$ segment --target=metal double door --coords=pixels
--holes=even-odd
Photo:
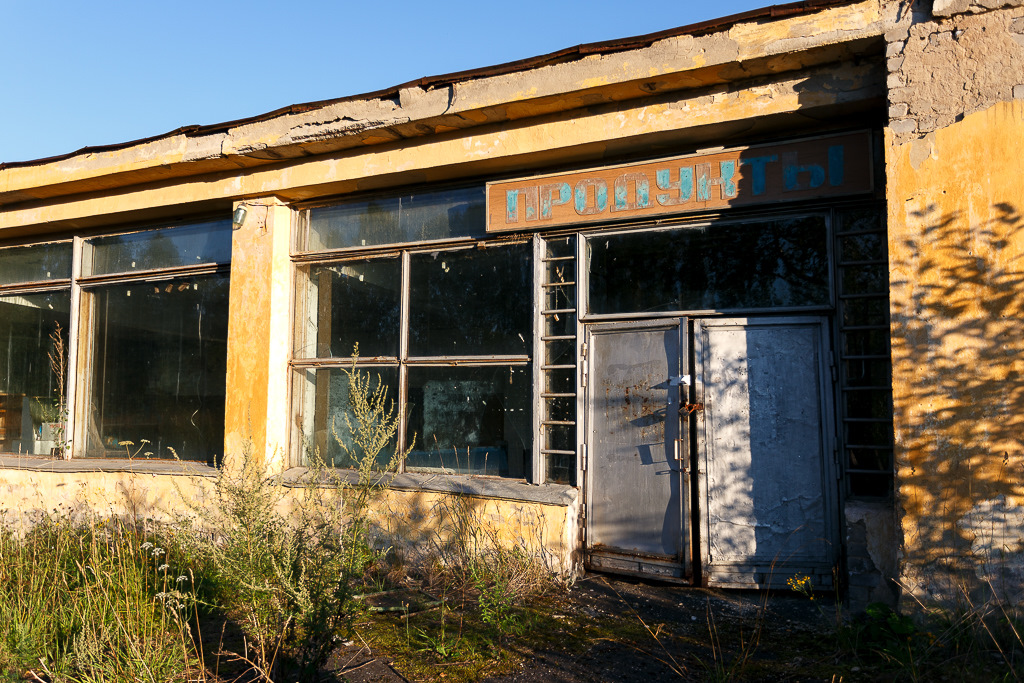
[[[594,324],[587,329],[585,528],[587,566],[593,569],[714,585],[744,587],[782,586],[796,571],[814,576],[818,586],[831,577],[836,544],[835,472],[827,325],[825,317],[757,317],[693,319],[692,330],[686,319]]]

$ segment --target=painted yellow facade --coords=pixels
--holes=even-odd
[[[358,252],[336,249],[306,254],[300,241],[309,206],[360,198],[581,169],[863,130],[873,136],[875,190],[849,200],[781,203],[763,207],[764,221],[799,212],[828,217],[833,241],[845,212],[865,211],[886,235],[890,320],[880,357],[892,363],[892,466],[862,466],[877,486],[860,496],[847,471],[859,469],[849,443],[844,379],[832,379],[822,418],[835,445],[821,471],[836,474],[824,487],[842,589],[857,606],[876,600],[955,599],[958,590],[1021,595],[1024,590],[1024,339],[1019,321],[1024,313],[1024,164],[1018,150],[1024,131],[1024,3],[1010,0],[996,9],[966,0],[927,7],[895,0],[829,1],[789,5],[717,25],[589,47],[526,65],[498,68],[398,86],[384,96],[354,97],[49,160],[0,165],[0,249],[73,238],[77,244],[108,234],[246,210],[245,220],[232,227],[224,416],[225,466],[249,444],[271,475],[302,483],[301,370],[315,371],[317,360],[296,353],[299,303],[310,263],[331,265]],[[470,476],[415,475],[387,490],[375,508],[378,527],[397,539],[438,538],[451,510],[471,511],[504,542],[526,544],[561,572],[580,572],[593,548],[588,538],[588,433],[580,429],[576,451],[579,480],[554,487],[541,474],[492,486]],[[46,457],[27,462],[13,453],[0,455],[0,507],[19,514],[63,506],[119,514],[146,513],[170,519],[184,485],[191,497],[203,488],[172,463],[140,465],[75,458],[50,466]],[[827,325],[837,378],[848,372],[840,296],[833,288],[830,301],[809,312],[778,307],[770,315],[816,315]],[[732,207],[713,214],[665,219],[656,229],[763,219]],[[679,563],[687,581],[701,582],[702,538],[697,532],[685,541],[694,564]],[[573,225],[544,233],[512,235],[542,248]],[[398,261],[435,249],[427,242],[393,248]],[[653,229],[636,221],[598,226],[609,234]],[[837,254],[828,252],[830,287],[845,276]],[[698,309],[690,319],[754,315],[741,307],[741,313]],[[589,405],[581,369],[573,396],[582,409]],[[609,321],[594,317],[578,322],[579,336]],[[105,284],[85,277],[68,291]],[[743,581],[766,584],[756,566]],[[481,254],[498,244],[480,239],[475,245]],[[471,245],[452,239],[436,251]],[[530,355],[544,346],[538,331]],[[23,291],[0,285],[0,296]],[[692,476],[705,476],[695,458]],[[695,502],[693,525],[704,512]]]
[[[962,587],[974,592],[986,579],[1001,585],[1019,572],[1024,524],[1024,385],[1024,339],[1020,323],[1024,310],[1024,219],[1021,202],[1024,166],[1017,148],[1024,132],[1024,100],[1002,102],[916,140],[889,147],[888,174],[894,392],[898,454],[897,474],[904,539],[904,578],[915,593],[955,593]]]

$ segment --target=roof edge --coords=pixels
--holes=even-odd
[[[831,7],[854,4],[860,0],[802,0],[795,2],[769,6],[723,17],[633,37],[581,44],[546,54],[491,66],[420,78],[376,91],[329,99],[285,106],[263,114],[212,124],[195,124],[183,126],[165,133],[129,141],[104,145],[87,146],[68,153],[24,161],[0,162],[0,170],[29,167],[70,159],[85,154],[115,151],[180,135],[199,136],[266,121],[283,116],[302,113],[337,104],[353,101],[390,98],[409,88],[418,87],[425,90],[467,81],[525,71],[597,54],[606,54],[647,47],[661,40],[687,35],[698,36],[729,28],[743,22],[759,19],[773,19],[809,13]]]

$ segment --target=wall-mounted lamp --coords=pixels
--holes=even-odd
[[[232,217],[232,223],[235,228],[241,227],[245,220],[247,215],[247,210],[244,206],[240,205],[234,210]]]

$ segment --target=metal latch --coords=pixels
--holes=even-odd
[[[680,414],[689,415],[695,412],[702,412],[704,409],[704,402],[699,402],[697,403],[685,403],[679,410]]]
[[[690,386],[691,384],[691,376],[688,374],[669,378],[669,386],[677,386],[681,385]]]

